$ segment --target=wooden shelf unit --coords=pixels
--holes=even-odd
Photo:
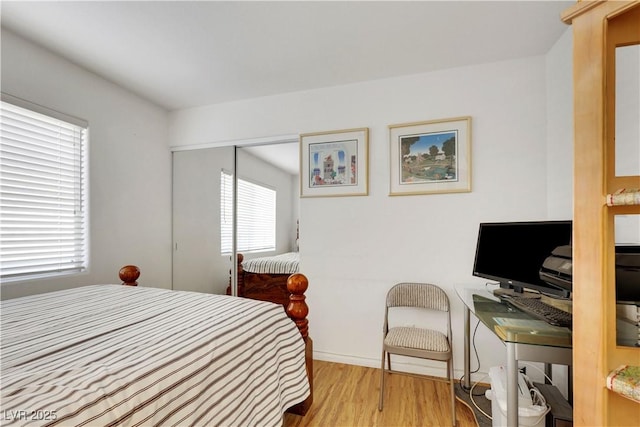
[[[574,68],[574,207],[573,268],[573,388],[574,425],[579,426],[640,426],[640,405],[606,389],[606,379],[609,372],[622,364],[640,365],[640,348],[616,346],[615,260],[614,221],[616,215],[640,215],[640,206],[624,206],[606,207],[605,196],[621,188],[640,188],[640,176],[615,177],[615,46],[640,43],[640,1],[579,1],[562,15],[562,19],[573,26],[574,44],[573,64]]]

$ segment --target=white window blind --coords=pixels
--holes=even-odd
[[[64,273],[84,271],[87,267],[87,176],[86,159],[88,130],[86,124],[73,123],[2,101],[0,113],[0,204],[1,210],[0,273],[3,281],[42,277]]]
[[[237,236],[237,250],[242,253],[275,250],[276,218],[276,191],[270,188],[238,178]],[[223,170],[221,174],[221,254],[229,254],[232,250],[232,234],[233,194],[233,176]]]

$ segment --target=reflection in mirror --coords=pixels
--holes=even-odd
[[[221,253],[221,224],[224,219],[221,213],[222,170],[234,171],[234,146],[226,147],[179,151],[173,152],[173,289],[220,294],[224,294],[228,285],[231,266],[230,253]]]
[[[640,304],[640,215],[615,215],[615,232],[616,254],[615,260],[616,264],[616,326],[617,336],[616,341],[618,345],[623,346],[636,347],[640,341],[639,331],[637,326],[638,316],[638,304]]]
[[[640,176],[640,54],[640,45],[631,45],[616,47],[616,83],[615,94],[616,99],[615,112],[615,176]]]
[[[247,185],[258,190],[262,188],[271,190],[275,196],[275,205],[273,209],[273,217],[262,222],[257,221],[258,216],[270,217],[262,207],[250,207],[255,200],[251,199],[249,203],[241,207],[242,194],[238,194],[238,252],[243,254],[245,259],[275,255],[297,250],[297,227],[299,194],[298,173],[299,167],[298,142],[239,147],[237,151],[237,171],[239,181],[245,181]],[[266,237],[263,243],[253,241],[258,237]]]
[[[289,301],[289,293],[287,289],[287,280],[290,274],[298,272],[297,227],[299,192],[298,163],[298,143],[246,147],[238,148],[237,153],[238,198],[237,211],[237,243],[238,259],[243,261],[237,267],[237,296],[269,301],[287,305]]]

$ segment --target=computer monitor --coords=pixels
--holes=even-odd
[[[501,287],[513,289],[517,292],[523,292],[524,288],[532,289],[546,295],[564,298],[570,298],[571,288],[554,285],[541,280],[539,273],[544,260],[549,256],[556,247],[571,244],[572,228],[572,220],[558,221],[498,222],[480,224],[473,270],[473,275],[499,282]]]
[[[620,303],[627,303],[640,305],[640,245],[616,245],[616,300]]]

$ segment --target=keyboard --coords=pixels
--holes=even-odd
[[[569,313],[541,301],[540,299],[514,296],[508,295],[501,295],[501,298],[522,311],[532,316],[543,320],[552,325],[571,328],[572,324],[572,315]]]

